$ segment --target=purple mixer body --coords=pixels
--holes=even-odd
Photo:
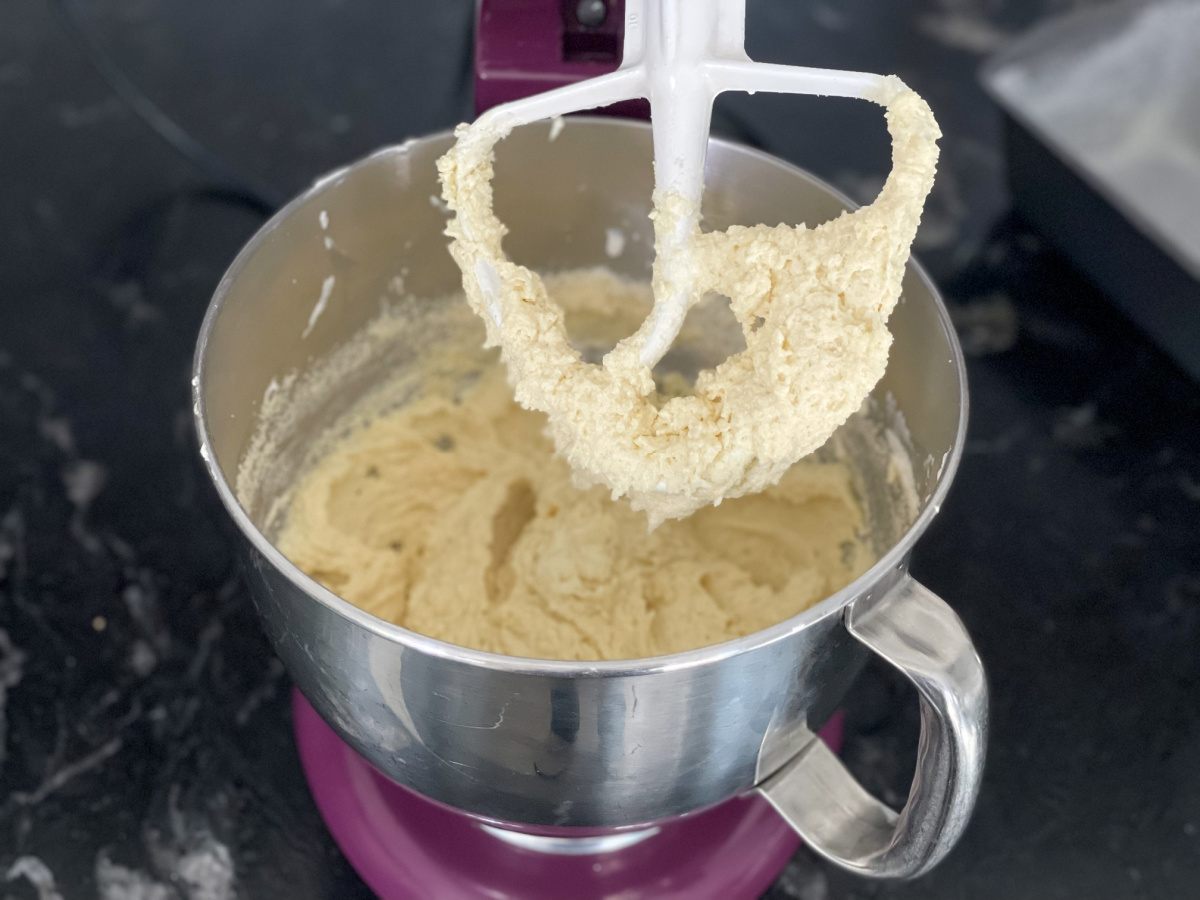
[[[494,106],[614,71],[621,62],[624,33],[624,0],[594,0],[594,4],[572,0],[479,0],[477,7],[475,51],[475,111],[477,115]],[[598,112],[644,119],[649,118],[649,104],[644,99],[619,103]],[[578,11],[585,6],[603,10],[603,20],[596,24],[583,24]]]
[[[614,834],[618,830],[532,827],[486,822],[428,799],[388,780],[344,743],[296,690],[293,695],[294,726],[302,766],[322,817],[349,861],[381,900],[485,900],[502,896],[531,900],[579,900],[616,896],[629,900],[755,900],[766,890],[801,842],[792,829],[759,795],[736,797],[717,806],[656,824],[654,832],[634,844],[600,852],[547,852],[514,844],[488,824],[501,824],[508,834],[582,838]],[[836,751],[842,742],[843,716],[838,712],[819,734]]]

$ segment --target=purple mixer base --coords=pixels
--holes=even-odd
[[[481,900],[506,896],[528,900],[560,900],[567,895],[578,900],[617,896],[627,900],[755,900],[765,891],[800,844],[798,837],[763,798],[754,795],[732,799],[715,807],[658,824],[657,831],[631,845],[588,853],[547,852],[521,846],[523,834],[505,835],[467,815],[427,799],[390,781],[352,750],[331,729],[297,690],[293,695],[294,726],[301,763],[316,804],[339,847],[362,878],[382,900]],[[836,751],[840,749],[844,718],[838,712],[819,734]]]

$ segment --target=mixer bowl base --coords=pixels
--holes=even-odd
[[[315,801],[333,837],[355,870],[382,900],[479,900],[518,896],[524,900],[574,900],[618,896],[626,900],[755,900],[766,890],[801,843],[794,832],[761,796],[738,797],[697,813],[664,822],[642,834],[627,832],[596,852],[597,836],[539,843],[521,832],[497,835],[497,829],[400,786],[385,777],[347,746],[315,711],[297,689],[292,698],[294,728],[301,762]],[[838,712],[819,734],[836,751],[841,745],[843,718]]]

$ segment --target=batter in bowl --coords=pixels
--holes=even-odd
[[[340,596],[380,618],[461,646],[524,657],[576,660],[629,659],[699,648],[757,631],[791,617],[848,584],[874,562],[848,465],[804,459],[763,492],[732,499],[647,531],[646,516],[602,487],[577,488],[568,462],[555,454],[543,414],[517,405],[496,351],[481,349],[483,326],[467,313],[458,339],[431,357],[439,372],[458,367],[464,379],[431,378],[416,398],[353,429],[310,467],[294,488],[277,545],[294,563]],[[653,302],[649,285],[624,282],[601,269],[546,277],[546,288],[565,313],[569,330],[615,341],[637,326]],[[687,394],[684,380],[677,375],[660,380],[660,393]]]

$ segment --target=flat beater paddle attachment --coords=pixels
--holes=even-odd
[[[890,337],[885,329],[936,163],[938,130],[927,104],[895,77],[751,62],[744,50],[745,0],[626,0],[623,62],[616,72],[496,107],[458,131],[458,143],[439,163],[446,201],[458,216],[447,226],[469,301],[487,323],[489,345],[499,345],[519,403],[547,413],[556,448],[571,464],[581,485],[602,483],[648,513],[651,527],[725,498],[759,490],[777,481],[792,463],[821,445],[860,404],[882,373]],[[655,166],[653,307],[639,330],[618,344],[598,367],[583,364],[568,343],[562,317],[535,273],[509,262],[499,245],[505,229],[491,211],[493,145],[519,125],[644,96],[651,106]],[[701,234],[700,213],[712,104],[716,94],[731,90],[863,98],[886,106],[893,143],[893,171],[875,204],[815,229],[761,226]],[[698,378],[694,395],[656,404],[651,369],[671,347],[690,308],[711,290],[728,296],[748,342],[746,350]]]

